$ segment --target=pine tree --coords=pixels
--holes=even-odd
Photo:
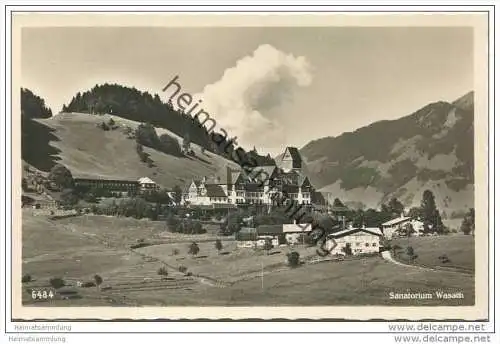
[[[424,190],[423,197],[421,203],[421,211],[422,219],[424,223],[424,232],[434,232],[443,233],[444,229],[440,213],[436,206],[435,199],[433,193],[429,190]]]

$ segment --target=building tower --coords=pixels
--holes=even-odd
[[[285,151],[282,157],[278,159],[277,164],[285,173],[292,171],[296,171],[300,172],[302,167],[302,159],[298,150],[296,147],[286,147]]]

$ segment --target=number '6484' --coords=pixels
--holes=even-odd
[[[54,293],[52,290],[38,289],[39,290],[33,289],[31,292],[32,299],[51,299],[54,297]]]

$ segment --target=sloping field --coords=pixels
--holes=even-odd
[[[456,234],[456,235],[441,236],[435,237],[419,237],[401,238],[395,240],[394,243],[402,247],[402,254],[393,258],[400,260],[405,263],[408,263],[406,255],[404,254],[407,246],[411,246],[418,257],[411,264],[420,265],[433,268],[450,268],[473,273],[475,269],[475,258],[474,237],[471,235]],[[449,262],[444,263],[439,257],[445,255],[449,258]]]
[[[208,175],[225,173],[225,168],[228,164],[236,168],[236,164],[210,152],[201,153],[200,147],[192,144],[196,157],[178,157],[170,155],[145,147],[144,151],[149,154],[155,166],[149,168],[146,163],[141,162],[136,152],[136,140],[128,139],[122,130],[127,126],[135,129],[140,123],[116,117],[112,118],[120,128],[114,130],[104,131],[96,126],[103,121],[107,121],[112,117],[107,115],[97,116],[87,114],[63,113],[48,119],[35,120],[53,129],[52,134],[58,139],[50,143],[56,150],[61,163],[68,167],[72,172],[74,176],[85,177],[98,177],[113,179],[130,179],[134,180],[145,176],[149,177],[164,187],[170,188],[176,185],[182,186],[190,179]],[[166,133],[177,138],[181,143],[182,139],[167,130],[160,128],[156,130],[159,135]]]

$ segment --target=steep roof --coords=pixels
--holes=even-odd
[[[220,185],[216,184],[206,184],[205,187],[207,191],[207,196],[210,197],[227,197],[227,196],[223,189]]]
[[[138,180],[138,182],[141,184],[157,184],[154,181],[147,177],[143,177]]]
[[[377,236],[381,236],[382,234],[378,228],[349,228],[351,229],[347,229],[329,234],[328,237],[333,238],[340,238],[345,236],[354,235],[363,235],[364,233],[373,235]]]
[[[383,223],[382,226],[390,226],[398,224],[402,222],[405,222],[411,220],[411,218],[409,217],[397,217],[399,218],[392,219],[388,221]]]
[[[291,156],[295,166],[296,162],[297,164],[301,164],[302,163],[302,159],[298,150],[296,147],[294,147],[288,146],[290,147],[286,147],[285,153],[285,155],[287,151],[289,152]]]

